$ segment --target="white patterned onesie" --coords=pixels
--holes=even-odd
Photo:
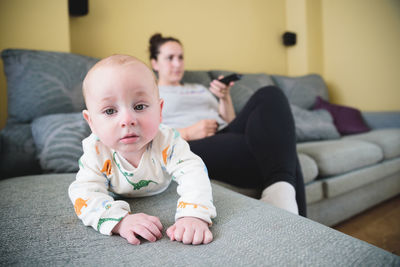
[[[179,196],[175,220],[187,216],[197,217],[211,224],[211,219],[216,216],[216,210],[212,201],[212,191],[206,167],[201,158],[191,152],[188,143],[182,139],[177,131],[161,124],[157,135],[143,154],[137,169],[115,151],[107,147],[93,134],[83,141],[83,155],[79,161],[80,170],[77,174],[76,179],[69,187],[69,196],[75,208],[75,212],[85,225],[90,226],[104,234],[109,235],[117,223],[131,210],[127,202],[119,200],[115,201],[112,195],[117,195],[125,197],[141,197],[154,195],[163,192],[174,179],[178,184],[177,191]]]

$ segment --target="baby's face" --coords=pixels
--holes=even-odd
[[[163,102],[159,99],[158,90],[151,72],[143,63],[137,62],[130,63],[125,65],[119,65],[103,66],[95,70],[85,82],[85,94],[87,109],[82,113],[90,126],[93,133],[107,146],[117,151],[130,162],[129,159],[141,157],[146,148],[148,143],[156,136],[161,119],[161,113]]]

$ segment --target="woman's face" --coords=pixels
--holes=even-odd
[[[173,41],[169,41],[160,46],[160,52],[156,60],[152,59],[151,62],[153,69],[158,72],[158,85],[179,85],[184,73],[184,58],[182,46],[178,43]]]

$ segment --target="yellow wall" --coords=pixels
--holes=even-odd
[[[102,57],[115,53],[125,53],[135,55],[148,63],[147,45],[149,37],[156,32],[178,37],[184,43],[187,69],[223,69],[244,72],[266,72],[272,74],[301,75],[313,72],[321,74],[327,82],[333,102],[352,106],[365,110],[400,110],[400,48],[400,0],[205,0],[201,1],[195,0],[89,0],[89,15],[81,17],[68,17],[68,0],[0,0],[0,48],[23,48],[73,52],[96,57]],[[0,129],[6,121],[6,86],[1,63],[0,66]],[[281,44],[281,34],[288,30],[298,33],[298,42],[296,46],[287,48]]]
[[[400,0],[323,0],[322,8],[323,32],[324,77],[328,84],[333,101],[339,103],[356,107],[363,110],[400,110]]]
[[[156,0],[119,0],[115,1],[103,0],[91,0],[89,4],[89,15],[71,19],[71,50],[76,53],[97,57],[104,57],[114,53],[123,53],[132,54],[148,63],[148,55],[147,50],[149,37],[157,32],[177,37],[183,42],[185,49],[186,65],[187,69],[222,69],[251,72],[286,73],[286,52],[281,43],[281,36],[285,29],[285,1],[277,0],[170,0],[166,1]]]
[[[287,75],[293,76],[297,76],[307,74],[308,70],[307,43],[308,43],[306,21],[306,0],[286,0],[286,23],[288,31],[296,33],[296,45],[287,47]]]
[[[290,32],[295,32],[297,36],[297,41],[296,45],[287,47],[287,75],[292,76],[299,76],[311,73],[316,73],[323,75],[322,35],[321,0],[286,0],[286,20],[287,30]]]
[[[46,50],[63,51],[67,52],[70,51],[69,25],[68,10],[68,0],[0,0],[0,50],[7,48],[22,48]],[[4,126],[7,116],[7,105],[6,82],[3,69],[3,64],[0,64],[0,129]]]

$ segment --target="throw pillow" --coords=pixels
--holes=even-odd
[[[75,172],[79,169],[78,164],[79,159],[83,153],[82,144],[83,139],[90,135],[90,129],[83,117],[81,113],[71,113],[69,114],[56,114],[43,116],[34,120],[32,123],[32,134],[37,150],[37,155],[42,169],[46,172],[54,172],[58,173]]]
[[[322,110],[311,111],[303,109],[294,105],[290,105],[293,116],[295,121],[296,137],[297,142],[312,141],[321,140],[336,139],[341,137],[334,125],[332,117],[328,111]]]
[[[259,89],[266,86],[275,85],[270,76],[266,74],[262,73],[253,73],[255,74],[247,73],[243,73],[241,80],[235,82],[235,85],[231,89],[231,95],[234,107],[236,114],[240,112],[247,102],[252,95]],[[217,79],[221,75],[226,76],[231,74],[234,72],[224,71],[219,71],[215,70],[210,72],[212,79]]]
[[[320,97],[317,97],[316,102],[313,109],[315,110],[320,109],[324,109],[328,111],[332,115],[334,123],[339,132],[343,135],[359,133],[370,131],[370,128],[366,124],[363,119],[360,111],[357,109],[351,107],[343,106],[335,104],[331,104]]]
[[[84,108],[84,103],[81,90],[81,84],[88,70],[96,63],[98,59],[70,53],[42,51],[18,49],[9,49],[2,51],[1,55],[4,63],[4,70],[7,80],[8,108],[9,120],[19,123],[29,123],[34,119],[44,115],[59,113],[63,113],[78,112]]]
[[[313,105],[315,101],[316,96],[320,96],[328,101],[328,91],[325,83],[321,76],[316,74],[307,75],[298,77],[293,77],[274,75],[272,77],[277,86],[280,87],[288,98],[290,103],[305,109],[310,109]]]

